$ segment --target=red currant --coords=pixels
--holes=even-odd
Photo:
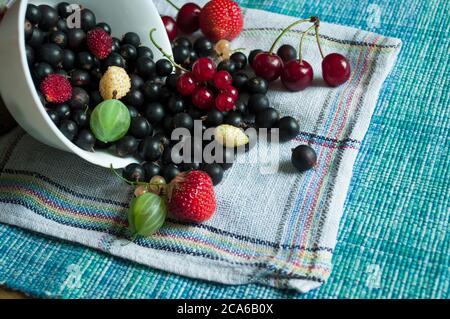
[[[185,73],[178,77],[176,87],[177,85],[177,90],[180,94],[184,96],[188,96],[193,94],[197,86],[192,73]]]
[[[313,70],[310,64],[304,60],[301,62],[297,60],[292,60],[284,66],[281,76],[281,80],[285,87],[291,91],[300,91],[311,85],[313,78]]]
[[[176,22],[178,26],[181,31],[187,34],[191,34],[199,29],[199,17],[201,9],[197,4],[191,2],[183,5],[180,9],[178,13]]]
[[[283,62],[279,56],[275,54],[267,52],[264,52],[257,54],[253,61],[252,66],[254,70],[256,75],[261,77],[265,79],[270,82],[274,81],[280,76],[283,66]]]
[[[348,81],[350,77],[351,71],[351,67],[349,61],[342,55],[337,53],[333,53],[328,55],[323,59],[322,63],[322,67],[323,77],[325,81],[328,85],[332,87],[336,87]]]
[[[192,96],[192,103],[197,107],[200,109],[205,110],[210,110],[214,105],[215,98],[213,92],[209,89],[205,87],[201,86],[196,88]]]
[[[225,89],[221,91],[224,93],[226,93],[232,97],[235,102],[238,99],[239,95],[239,93],[237,89],[231,85],[230,85]]]
[[[212,80],[213,79],[216,72],[216,66],[214,62],[209,58],[205,57],[203,57],[196,60],[192,67],[192,70],[195,80],[199,82]]]
[[[232,96],[226,93],[220,93],[216,98],[215,103],[216,109],[220,111],[221,112],[227,112],[233,110],[235,106],[234,100]]]
[[[168,16],[162,16],[161,18],[166,30],[168,36],[170,41],[172,41],[176,38],[177,34],[177,26],[176,22],[172,17]]]
[[[216,88],[220,90],[224,90],[228,88],[232,83],[233,79],[229,72],[225,71],[219,71],[215,74],[214,79],[214,84]]]

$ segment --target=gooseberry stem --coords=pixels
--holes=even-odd
[[[325,57],[325,56],[322,49],[319,35],[320,21],[318,17],[317,16],[317,20],[316,20],[314,25],[315,27],[315,33],[316,39],[320,53],[323,60]]]
[[[174,8],[178,11],[181,9],[172,2],[173,1],[167,0],[165,1],[167,2]]]
[[[123,181],[128,184],[133,186],[140,185],[150,185],[149,183],[141,182],[133,182],[128,180],[119,174],[117,172],[114,168],[112,164],[111,163],[110,168],[114,175],[115,175]]]
[[[269,51],[269,54],[272,54],[274,51],[276,46],[283,36],[293,28],[298,25],[303,23],[310,22],[312,18],[307,18],[309,19],[304,19],[298,20],[290,25],[282,31],[280,35],[277,37],[275,41],[271,47]]]
[[[303,49],[303,45],[304,39],[307,34],[311,29],[315,28],[315,25],[311,25],[305,32],[303,32],[300,42],[299,49],[299,63],[301,64],[303,60],[303,55],[302,53]]]
[[[157,31],[156,30],[156,28],[154,28],[150,30],[149,36],[152,43],[163,55],[165,57],[177,68],[185,72],[191,72],[175,62],[172,56],[168,55],[163,49],[162,47],[157,44],[153,37],[153,32]]]

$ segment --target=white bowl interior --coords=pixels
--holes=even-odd
[[[0,37],[8,42],[0,47],[0,67],[5,71],[0,73],[0,91],[7,107],[19,124],[31,135],[38,140],[53,147],[66,151],[71,152],[88,161],[99,166],[108,167],[112,165],[116,168],[121,168],[137,160],[133,158],[120,158],[100,149],[93,153],[82,150],[66,138],[48,116],[44,107],[40,101],[29,71],[26,57],[23,27],[23,23],[28,3],[39,4],[46,4],[54,6],[60,2],[56,0],[39,1],[35,0],[28,1],[24,0],[18,0],[7,14],[0,28]],[[160,53],[150,42],[148,32],[153,28],[157,29],[154,35],[157,42],[165,51],[171,54],[171,45],[159,15],[156,8],[151,0],[135,0],[131,1],[115,0],[96,0],[82,1],[78,0],[73,3],[82,5],[92,10],[95,14],[98,22],[105,22],[111,25],[113,36],[120,38],[124,33],[132,31],[138,33],[143,45],[149,46],[153,50],[156,60],[162,57]]]

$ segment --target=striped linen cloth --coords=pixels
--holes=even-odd
[[[279,288],[288,288],[303,292],[319,287],[330,276],[333,256],[339,225],[355,159],[370,122],[382,84],[392,69],[401,46],[400,40],[346,27],[323,23],[321,39],[325,52],[340,52],[348,57],[353,67],[352,76],[347,84],[331,90],[320,81],[320,57],[313,37],[306,38],[304,55],[317,73],[314,86],[300,93],[286,92],[276,83],[269,94],[272,104],[284,115],[294,116],[300,121],[301,133],[294,142],[277,146],[261,145],[280,154],[271,159],[280,163],[280,170],[274,174],[262,174],[264,163],[257,163],[258,149],[250,152],[245,163],[241,161],[227,172],[223,183],[217,187],[218,209],[214,218],[207,223],[196,225],[169,220],[157,235],[147,239],[140,238],[134,243],[123,246],[127,224],[126,209],[133,193],[107,170],[95,167],[71,155],[43,146],[18,129],[0,140],[0,221],[81,244],[152,267],[191,277],[228,284],[260,283]],[[292,22],[294,18],[252,9],[244,10],[246,26],[241,36],[233,42],[233,47],[256,48],[268,48],[282,28]],[[290,149],[301,143],[311,143],[320,157],[315,170],[302,174],[295,173],[290,164]],[[299,30],[288,33],[284,42],[297,45],[300,37]],[[169,9],[160,1],[155,1],[163,15]]]

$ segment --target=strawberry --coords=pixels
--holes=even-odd
[[[96,28],[96,29],[89,31],[87,35],[87,44],[91,52],[98,58],[102,60],[108,57],[112,51],[113,41],[112,37],[104,30],[100,28]]]
[[[63,75],[55,74],[50,74],[41,82],[40,89],[45,98],[48,102],[56,104],[60,104],[66,102],[71,99],[72,95],[72,88],[70,83]]]
[[[211,40],[216,42],[222,39],[232,40],[240,34],[243,28],[243,17],[239,5],[235,2],[231,0],[212,0],[205,5],[201,11],[199,18],[200,27],[205,36]]]
[[[210,219],[214,214],[216,207],[216,202],[214,189],[212,180],[207,173],[200,171],[191,171],[189,172],[181,173],[171,182],[168,188],[169,206],[169,210],[174,217],[180,220],[200,223]]]

